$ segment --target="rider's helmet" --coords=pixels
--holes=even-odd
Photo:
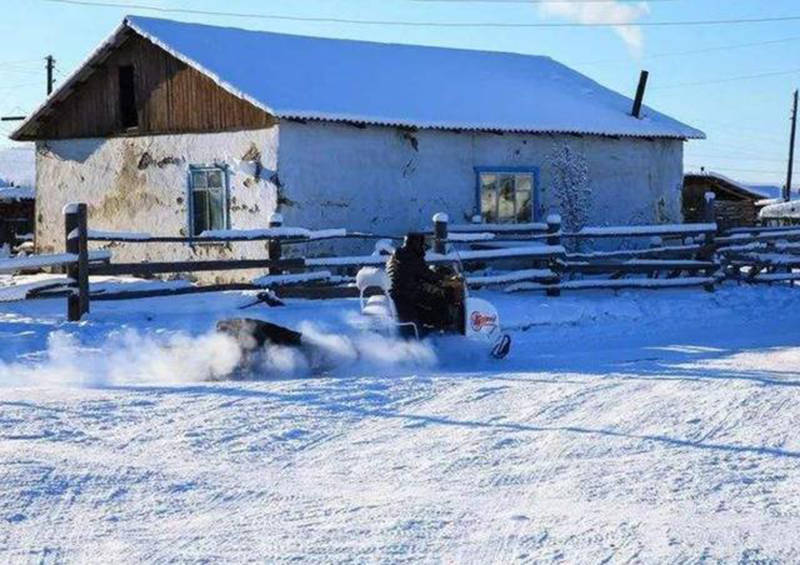
[[[415,232],[408,232],[404,239],[404,246],[418,254],[424,255],[426,248],[425,236],[423,233]]]

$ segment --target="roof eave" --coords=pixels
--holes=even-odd
[[[571,135],[583,135],[616,138],[664,139],[681,140],[686,141],[690,139],[706,139],[704,132],[690,128],[691,132],[665,132],[601,131],[603,130],[536,127],[510,127],[506,125],[478,124],[460,124],[440,122],[415,122],[399,119],[387,119],[345,115],[334,115],[295,110],[274,113],[275,117],[286,120],[305,120],[373,126],[442,130],[493,132],[532,134],[546,135],[550,134]]]

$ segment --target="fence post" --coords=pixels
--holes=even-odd
[[[546,242],[548,246],[561,246],[561,215],[553,213],[547,216],[547,237]],[[560,296],[560,288],[557,287],[561,282],[561,272],[553,268],[556,262],[552,260],[550,266],[554,274],[553,286],[549,287],[546,292],[547,296],[555,297]]]
[[[716,220],[714,208],[715,208],[715,201],[716,197],[714,192],[704,192],[704,200],[703,217],[705,223],[715,223]]]
[[[447,214],[440,211],[433,216],[434,228],[434,252],[438,254],[446,254],[446,247],[448,236],[448,226],[449,218]]]
[[[270,260],[280,260],[282,256],[281,240],[278,238],[268,240],[268,254]],[[280,228],[283,224],[283,216],[279,213],[275,212],[270,217],[268,227],[271,228]],[[283,270],[272,267],[267,270],[269,275],[282,274]]]
[[[69,321],[79,321],[84,313],[88,313],[90,308],[89,301],[89,274],[88,251],[87,207],[85,203],[77,203],[64,206],[65,242],[65,251],[78,256],[77,262],[68,264],[66,268],[66,275],[75,281],[77,289],[68,295],[67,316]]]

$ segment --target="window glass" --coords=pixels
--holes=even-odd
[[[198,189],[207,188],[206,171],[192,171],[192,188],[196,190]]]
[[[515,176],[516,222],[520,223],[524,223],[532,221],[532,192],[533,176],[530,174],[520,174]]]
[[[480,196],[480,211],[484,222],[489,223],[522,223],[532,221],[533,211],[534,177],[532,173],[481,172],[479,176]]]
[[[218,170],[212,170],[207,172],[207,186],[210,188],[223,188],[223,178],[222,171],[217,169]]]
[[[208,229],[215,230],[220,230],[225,229],[225,206],[224,191],[220,189],[209,190],[209,224]]]
[[[496,175],[490,174],[481,174],[481,214],[485,223],[493,223],[497,221],[497,180]]]
[[[191,171],[190,180],[191,185],[192,235],[199,235],[206,230],[222,230],[227,228],[227,214],[228,206],[225,173],[224,169],[218,168],[210,168],[208,169],[196,169]]]
[[[193,235],[198,235],[207,229],[208,223],[208,209],[207,192],[202,190],[198,191],[193,191],[193,219],[194,223],[193,228]]]
[[[498,221],[502,223],[513,222],[516,216],[515,209],[515,177],[511,175],[501,175],[499,179],[498,210]]]
[[[532,212],[531,191],[516,191],[516,217],[515,221],[518,223],[526,223],[532,221]]]

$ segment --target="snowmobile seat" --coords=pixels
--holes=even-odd
[[[362,267],[356,275],[356,285],[359,291],[360,299],[361,313],[366,316],[380,319],[388,322],[398,327],[402,336],[410,333],[419,339],[419,331],[416,324],[412,322],[399,322],[394,302],[390,295],[391,281],[384,270],[376,267]],[[366,297],[366,291],[371,288],[378,288],[382,293]]]

